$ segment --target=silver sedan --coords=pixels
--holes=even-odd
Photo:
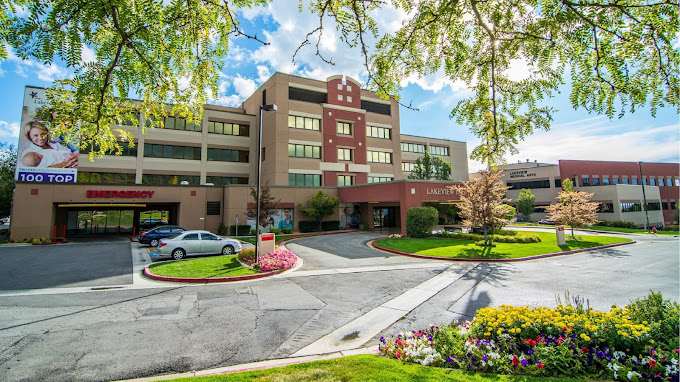
[[[190,230],[192,231],[186,231],[172,238],[161,239],[158,247],[150,252],[151,258],[169,257],[178,260],[190,255],[220,254],[227,255],[232,255],[241,251],[242,247],[240,241],[220,237],[207,231]]]

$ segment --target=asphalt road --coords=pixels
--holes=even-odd
[[[100,291],[67,294],[0,296],[0,381],[80,381],[120,379],[223,366],[289,355],[378,306],[438,274],[447,267],[462,268],[461,264],[441,262],[441,267],[394,270],[379,270],[262,280],[239,284]],[[623,304],[654,289],[679,300],[678,257],[678,240],[673,238],[640,238],[640,243],[588,254],[572,255],[522,263],[479,265],[421,305],[384,332],[389,333],[472,316],[479,307],[506,303],[539,305],[555,305],[555,295],[566,290],[588,298],[593,307],[606,308],[612,304]],[[420,265],[421,260],[388,255],[367,249],[362,244],[370,235],[351,234],[296,241],[297,250],[311,268],[364,266],[369,268],[382,264]]]
[[[8,247],[0,248],[0,291],[49,288],[56,287],[72,287],[118,285],[132,284],[132,262],[130,250],[130,243],[126,241],[101,243],[83,243],[64,245]]]

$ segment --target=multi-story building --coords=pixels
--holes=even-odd
[[[340,198],[341,205],[336,214],[328,219],[340,221],[340,226],[404,226],[406,209],[426,201],[450,201],[456,197],[447,190],[445,185],[467,180],[467,150],[464,142],[405,135],[400,134],[398,102],[382,100],[349,77],[336,76],[320,81],[276,72],[237,108],[206,105],[201,123],[193,124],[180,117],[166,117],[162,128],[142,129],[146,124],[145,116],[118,128],[128,130],[135,138],[135,145],[125,144],[121,156],[109,155],[90,161],[84,151],[80,153],[76,184],[40,183],[19,179],[15,191],[12,215],[11,238],[15,240],[37,237],[54,237],[117,233],[133,233],[147,225],[162,223],[179,224],[188,228],[217,230],[220,225],[254,224],[253,201],[250,192],[256,178],[258,153],[257,148],[260,105],[276,103],[277,111],[264,112],[261,155],[263,184],[269,186],[273,196],[279,201],[272,222],[275,227],[297,229],[298,222],[305,219],[298,207],[319,190]],[[451,181],[446,182],[415,182],[406,179],[413,163],[425,150],[446,160],[452,167]],[[25,94],[22,126],[31,122],[28,105],[42,89],[27,86]]]
[[[509,188],[507,195],[509,199],[516,200],[520,189],[530,189],[536,197],[535,212],[531,218],[535,220],[545,217],[545,208],[555,200],[561,188],[562,179],[571,179],[576,189],[592,193],[594,201],[600,202],[599,219],[603,221],[619,221],[630,222],[639,226],[672,224],[677,221],[677,205],[680,189],[680,163],[621,162],[573,160],[559,160],[558,164],[531,162],[520,162],[502,166],[504,179]]]

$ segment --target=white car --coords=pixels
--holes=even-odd
[[[161,239],[157,248],[156,248],[149,253],[152,258],[170,257],[176,260],[180,260],[187,256],[213,254],[232,255],[240,252],[242,248],[240,241],[232,239],[223,238],[207,231],[191,230],[182,233],[172,238]]]

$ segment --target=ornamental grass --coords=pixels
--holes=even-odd
[[[471,371],[544,376],[579,376],[627,381],[678,381],[678,341],[680,310],[678,304],[664,299],[657,293],[652,293],[648,297],[634,301],[630,306],[614,307],[604,313],[578,305],[560,305],[555,308],[516,306],[504,306],[480,309],[472,320],[459,325],[454,324],[442,328],[436,327],[404,333],[390,339],[380,338],[380,348],[383,354],[403,361],[435,366],[458,368]]]

